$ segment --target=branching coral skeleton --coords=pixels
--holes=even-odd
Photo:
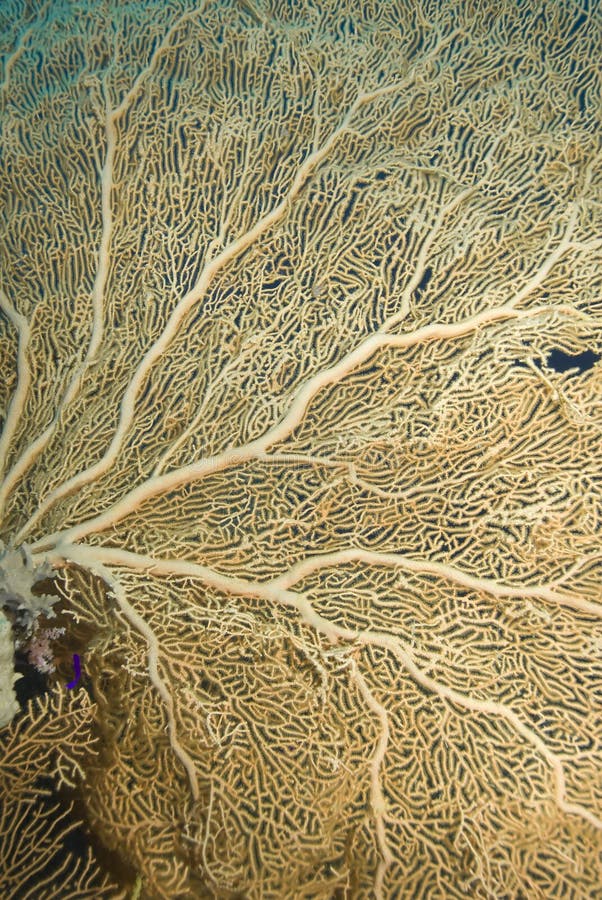
[[[159,835],[175,861],[171,870],[147,863],[156,896],[195,888],[196,879],[255,898],[283,868],[277,860],[288,834],[306,837],[309,860],[322,835],[322,856],[313,868],[286,871],[293,884],[304,877],[323,896],[366,876],[352,861],[355,835],[341,840],[342,824],[349,818],[364,844],[372,892],[380,900],[404,888],[402,839],[407,843],[409,822],[443,872],[449,856],[455,887],[489,897],[511,868],[519,893],[521,872],[503,857],[502,863],[484,847],[494,799],[476,762],[441,806],[441,844],[421,820],[419,804],[400,801],[395,780],[407,752],[398,719],[431,704],[421,740],[433,741],[433,709],[441,709],[440,736],[448,762],[479,747],[501,754],[511,734],[538,795],[552,800],[559,820],[602,833],[598,786],[580,783],[576,764],[597,759],[586,746],[541,723],[558,711],[538,684],[552,672],[561,694],[561,664],[551,659],[549,640],[562,622],[562,652],[575,664],[590,624],[602,618],[595,580],[602,555],[589,534],[581,496],[571,497],[535,441],[537,416],[550,430],[550,459],[560,469],[572,448],[569,475],[586,458],[599,429],[599,407],[584,388],[581,406],[543,374],[525,349],[520,360],[504,349],[510,328],[525,329],[513,337],[542,343],[553,332],[569,344],[584,333],[600,336],[600,317],[579,304],[574,271],[602,246],[590,233],[591,195],[599,190],[600,151],[592,152],[585,134],[576,153],[578,172],[567,188],[569,164],[556,170],[535,163],[541,151],[515,98],[487,93],[488,108],[499,109],[474,148],[453,80],[442,77],[452,149],[435,164],[436,145],[413,151],[410,95],[418,118],[431,82],[472,32],[452,17],[428,32],[421,50],[399,70],[377,76],[369,65],[348,87],[348,74],[330,87],[323,71],[310,106],[296,122],[301,147],[262,179],[272,188],[261,194],[262,178],[230,183],[228,155],[246,172],[271,145],[248,141],[243,125],[256,114],[240,84],[218,115],[186,100],[186,114],[157,156],[167,169],[164,186],[149,167],[142,180],[174,209],[165,215],[157,200],[157,228],[167,227],[165,272],[160,239],[147,261],[141,249],[127,249],[128,140],[136,118],[170,108],[173,72],[192,45],[204,59],[219,56],[222,38],[213,46],[213,4],[169,14],[133,72],[90,74],[81,87],[94,113],[98,237],[87,291],[87,342],[76,349],[51,411],[40,425],[30,421],[45,350],[36,307],[20,302],[14,276],[3,276],[0,288],[3,360],[15,359],[0,434],[0,524],[9,560],[26,549],[29,572],[53,570],[69,608],[79,576],[97,580],[111,608],[120,654],[136,645],[136,635],[146,643],[147,672],[130,661],[108,667],[146,712],[149,746],[157,721],[165,721],[170,753],[186,774],[189,797],[176,780],[148,801],[157,805],[145,823],[140,785],[128,805],[122,772],[137,768],[130,745],[114,744],[110,775],[123,808],[137,821],[127,829],[134,867],[143,867],[148,835]],[[278,781],[277,754],[290,753],[291,780],[268,828],[245,808],[245,792],[255,791],[258,809]],[[541,702],[532,717],[508,684],[508,671],[532,655],[543,662],[532,696]],[[186,156],[193,113],[210,167],[206,179],[163,160]],[[530,182],[514,158],[514,146],[524,140],[535,196],[552,182],[557,202],[553,214],[531,201]],[[318,38],[300,45],[294,32],[272,25],[279,41],[291,41],[284,85],[305,53],[323,53]],[[247,39],[260,58],[270,16],[247,3],[227,11],[231,22],[262,22],[265,31]],[[114,298],[121,265],[130,252],[147,266],[130,293]],[[142,338],[124,363],[111,322],[138,323]],[[524,204],[525,245],[514,259],[504,229],[512,228],[512,204]],[[565,720],[590,728],[580,675]],[[457,358],[473,340],[464,372],[475,372],[476,391],[468,378],[455,395],[441,385],[454,382]],[[172,808],[182,805],[182,834],[197,860],[188,889],[189,863],[181,857]],[[505,635],[486,671],[470,671],[494,631]],[[25,36],[4,62],[4,95],[31,39]],[[338,237],[331,239],[329,202],[347,208]],[[310,754],[322,781],[309,787],[303,779],[303,753]],[[559,561],[553,541],[578,534],[575,551]],[[226,553],[212,540],[211,517],[222,517]],[[365,206],[354,209],[363,180],[375,172]],[[171,242],[190,261],[191,282],[183,277]],[[304,239],[305,215],[322,230],[316,242]],[[139,686],[147,677],[160,701],[158,712]],[[428,752],[415,784],[433,782]],[[297,318],[300,328],[280,347],[279,332]],[[63,441],[69,464],[46,465]],[[75,465],[69,444],[81,433],[86,440]],[[237,645],[258,648],[257,672]],[[345,231],[366,219],[348,253]],[[165,759],[140,761],[140,779]],[[371,849],[364,832],[359,795],[368,813]],[[441,628],[429,646],[415,631]],[[385,231],[374,236],[383,221],[396,228],[395,246]],[[287,296],[277,295],[297,254]],[[97,416],[87,420],[86,403],[100,397]],[[150,161],[159,141],[147,124]],[[526,200],[517,199],[514,182],[524,177]],[[354,412],[350,437],[344,427],[346,406]],[[355,592],[353,603],[337,602],[338,591]],[[253,377],[262,364],[269,374],[261,387]],[[396,424],[415,418],[411,438]],[[392,290],[370,301],[373,284]],[[214,371],[201,354],[216,351]],[[357,779],[357,796],[348,794],[347,781]],[[329,327],[341,344],[328,348]],[[99,799],[90,808],[100,822]]]

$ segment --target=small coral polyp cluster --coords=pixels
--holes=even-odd
[[[58,597],[43,593],[34,593],[35,586],[53,576],[52,569],[48,563],[34,564],[27,543],[15,548],[8,547],[0,540],[0,605],[14,614],[19,625],[30,631],[36,618],[43,612],[52,614],[51,610]]]

